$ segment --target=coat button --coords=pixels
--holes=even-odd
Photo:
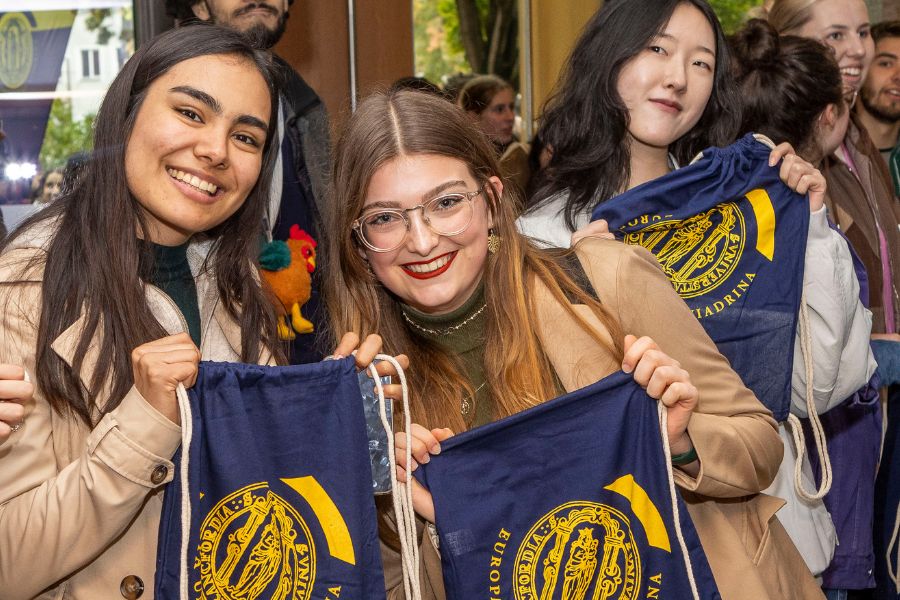
[[[162,483],[166,478],[168,474],[168,468],[164,465],[157,465],[153,470],[151,474],[151,481],[154,485],[158,485]]]
[[[125,598],[131,600],[135,600],[143,595],[144,587],[143,581],[138,576],[132,575],[127,576],[121,581],[120,588],[121,595]]]

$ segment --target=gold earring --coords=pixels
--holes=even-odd
[[[488,236],[488,251],[492,254],[496,254],[499,250],[501,245],[502,239],[493,229],[489,229]]]

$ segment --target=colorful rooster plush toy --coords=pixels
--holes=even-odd
[[[317,242],[296,224],[290,228],[290,237],[287,241],[273,240],[265,245],[260,256],[261,273],[275,295],[280,302],[278,328],[279,337],[284,340],[294,340],[297,333],[311,333],[314,329],[313,323],[303,317],[300,308],[309,300],[311,293],[311,275],[315,269],[316,251]]]

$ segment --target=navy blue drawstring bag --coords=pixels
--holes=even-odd
[[[705,555],[686,508],[674,487],[660,427],[659,405],[625,373],[616,373],[590,386],[509,417],[449,438],[441,443],[442,451],[416,470],[415,477],[432,492],[447,600],[483,598],[524,600],[674,598],[720,599]]]
[[[165,489],[157,558],[156,596],[167,599],[181,598],[185,587],[189,598],[210,599],[321,600],[339,598],[385,598],[363,404],[353,357],[345,359],[287,367],[271,367],[224,363],[201,363],[197,382],[189,392],[191,414],[190,449],[182,448],[176,457],[177,476]],[[187,457],[190,527],[185,566],[182,566],[182,463]]]
[[[780,423],[787,418],[790,405],[794,342],[803,283],[804,259],[809,221],[809,205],[804,197],[790,190],[779,178],[779,168],[767,166],[771,148],[749,134],[728,147],[706,149],[699,161],[632,189],[597,206],[591,219],[607,219],[610,231],[627,244],[641,245],[654,254],[675,288],[735,370]]]

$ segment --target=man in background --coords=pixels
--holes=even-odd
[[[858,116],[890,168],[896,196],[900,197],[900,117],[900,21],[886,21],[873,26],[871,31],[875,44],[875,56],[865,81],[860,91],[860,100],[856,105]]]

